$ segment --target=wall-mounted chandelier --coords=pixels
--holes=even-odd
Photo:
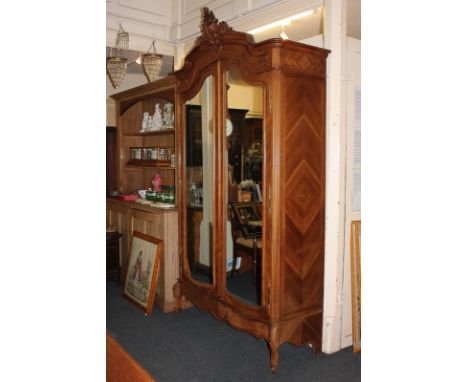
[[[163,65],[162,59],[162,55],[156,53],[155,42],[154,39],[147,53],[142,56],[142,63],[144,72],[149,82],[155,81],[158,77],[161,69]],[[153,49],[153,53],[150,53],[151,48]]]

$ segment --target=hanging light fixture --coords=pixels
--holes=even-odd
[[[106,62],[107,73],[114,89],[118,88],[122,82],[126,74],[127,64],[127,58],[116,55],[113,54],[113,49],[111,48],[109,57],[107,57]]]
[[[117,34],[117,41],[116,45],[117,49],[124,50],[128,50],[129,48],[129,34],[123,30],[122,24],[120,22],[119,25],[119,30]]]
[[[120,54],[120,51],[124,50],[128,50],[129,46],[129,34],[123,30],[122,24],[119,22],[119,30],[117,34],[116,41],[114,49],[118,52],[114,55],[114,51],[111,47],[109,56],[106,59],[106,65],[107,73],[114,89],[118,88],[122,82],[126,74],[127,66],[127,58]]]
[[[142,55],[142,63],[144,72],[148,80],[148,82],[152,82],[156,80],[159,75],[161,69],[163,64],[162,59],[162,55],[156,53],[155,40],[153,40],[151,46],[146,54]],[[151,48],[153,48],[153,53],[150,53]]]
[[[138,65],[141,65],[142,61],[142,55],[141,52],[135,61]]]

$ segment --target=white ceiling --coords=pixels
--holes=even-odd
[[[299,19],[292,21],[290,25],[284,27],[284,30],[290,40],[298,41],[324,33],[323,32],[323,7],[319,7],[317,12]],[[356,39],[361,39],[361,0],[348,0],[347,7],[347,35]],[[277,26],[262,32],[256,33],[254,37],[256,42],[263,41],[270,38],[279,38],[282,31],[281,26]]]
[[[284,27],[284,31],[290,40],[299,41],[322,33],[322,6],[315,13],[293,21],[288,25]],[[279,38],[282,31],[282,26],[276,26],[265,31],[257,33],[254,36],[256,42],[263,41],[272,38]]]
[[[180,0],[164,3],[151,0],[139,0],[138,12],[133,7],[133,0],[107,0],[107,25],[108,41],[115,39],[117,21],[123,22],[126,30],[130,35],[132,45],[130,50],[123,52],[124,56],[128,58],[127,73],[135,75],[141,74],[143,84],[145,79],[141,65],[135,62],[140,52],[145,53],[150,45],[150,41],[146,35],[150,33],[144,28],[148,27],[157,41],[157,52],[163,55],[163,67],[160,75],[164,76],[174,70],[174,49],[178,41],[171,39],[170,29],[177,26],[177,21],[170,17],[178,12],[177,4],[190,4],[194,9],[192,13],[196,14],[184,27],[194,31],[198,35],[200,19],[199,14],[199,8],[195,3],[210,6],[210,1],[198,0],[194,3]],[[230,16],[222,6],[215,11],[217,18],[221,21],[231,18],[230,25],[238,24],[238,30],[249,30],[265,25],[265,18],[270,22],[278,21],[287,16],[291,15],[291,4],[302,3],[302,9],[296,8],[298,13],[305,10],[316,9],[313,14],[293,21],[283,29],[290,40],[298,41],[318,35],[323,33],[323,6],[312,6],[318,1],[302,0],[281,1],[267,0],[252,0],[252,4],[256,3],[280,4],[281,10],[271,8],[260,11],[264,17],[259,17],[260,13],[249,17],[244,15]],[[347,0],[346,4],[347,14],[347,35],[357,39],[361,39],[361,0]],[[272,38],[280,38],[281,25],[253,35],[256,42]],[[167,31],[163,33],[162,20],[166,20]],[[152,20],[155,26],[160,24],[161,28],[149,28]],[[229,0],[218,0],[227,5],[234,3]],[[153,8],[157,5],[160,9],[155,14]],[[109,57],[109,48],[106,48],[106,57]],[[170,26],[171,20],[176,25]],[[130,78],[123,80],[128,83]],[[169,3],[175,8],[168,7]],[[138,26],[143,26],[141,30]]]
[[[271,22],[291,15],[291,9],[296,9],[298,13],[306,10],[315,9],[314,14],[291,22],[284,30],[291,40],[298,41],[323,33],[323,3],[318,0],[251,0],[247,9],[242,11],[236,9],[245,2],[230,0],[218,0],[214,1],[200,0],[175,0],[163,2],[154,2],[154,0],[140,0],[136,3],[131,0],[107,0],[107,29],[108,39],[107,46],[112,46],[111,40],[115,39],[116,27],[121,21],[124,25],[126,30],[131,36],[131,50],[145,50],[150,44],[148,37],[151,33],[158,42],[158,53],[173,54],[174,45],[180,41],[199,34],[200,14],[200,8],[205,5],[213,9],[219,21],[225,20],[236,29],[241,31],[253,29],[264,25],[267,18]],[[361,39],[361,0],[344,0],[347,12],[347,35],[357,39]],[[270,38],[279,37],[281,30],[280,26],[255,35],[255,41],[261,41]]]

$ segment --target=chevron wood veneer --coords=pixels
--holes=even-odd
[[[185,299],[218,319],[227,321],[232,327],[252,334],[267,341],[270,349],[270,362],[273,373],[278,370],[278,348],[284,341],[298,345],[309,344],[317,351],[321,351],[323,311],[324,255],[325,145],[325,80],[326,58],[329,51],[286,40],[275,39],[254,43],[251,35],[234,31],[224,23],[219,23],[212,13],[205,9],[202,25],[202,36],[185,59],[184,67],[173,74],[177,81],[176,113],[182,125],[177,131],[178,163],[186,164],[185,149],[184,103],[197,93],[207,76],[213,76],[213,145],[214,149],[213,172],[213,211],[212,234],[213,262],[215,270],[212,284],[201,284],[192,278],[187,253],[186,219],[184,208],[179,208],[179,240],[181,272],[178,282],[174,287],[174,294],[179,308]],[[227,170],[225,126],[227,109],[226,92],[227,70],[238,72],[246,83],[263,87],[264,102],[263,129],[263,155],[262,214],[263,232],[261,262],[261,306],[247,305],[226,290],[226,204]],[[181,165],[178,174],[178,207],[187,205],[185,185],[185,168]]]

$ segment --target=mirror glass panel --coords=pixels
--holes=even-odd
[[[227,73],[227,101],[228,105],[226,127],[226,146],[228,162],[226,174],[228,180],[227,201],[227,220],[226,271],[226,286],[228,291],[245,303],[253,305],[262,305],[262,181],[263,159],[263,86],[251,86],[245,82],[237,71],[229,69]]]
[[[213,169],[212,165],[213,151],[213,114],[212,110],[213,84],[213,76],[208,76],[201,89],[195,97],[186,102],[186,122],[185,126],[186,140],[186,233],[188,262],[192,278],[199,282],[213,284],[212,225],[212,183]]]

